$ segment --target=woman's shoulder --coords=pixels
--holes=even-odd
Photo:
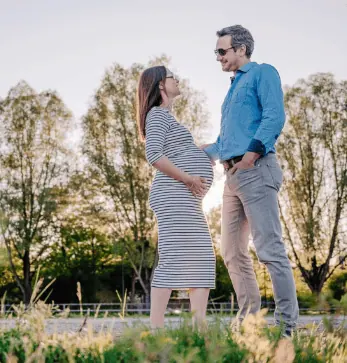
[[[175,120],[174,116],[172,115],[168,109],[158,106],[153,106],[147,114],[146,118],[148,122],[149,121],[155,119],[160,119],[169,123],[174,122]]]
[[[169,113],[169,110],[159,106],[155,106],[151,108],[147,115],[147,117],[154,115],[162,115],[164,117],[168,117]]]

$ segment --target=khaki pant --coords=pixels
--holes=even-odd
[[[298,306],[295,285],[292,270],[282,239],[282,233],[280,221],[277,194],[282,183],[282,171],[277,161],[275,154],[270,154],[257,160],[253,168],[245,170],[238,169],[233,175],[228,171],[223,196],[222,221],[222,232],[221,251],[235,290],[239,307],[240,318],[242,319],[248,311],[252,313],[259,311],[261,304],[260,295],[250,255],[248,249],[249,233],[251,233],[259,261],[265,264],[271,276],[276,306],[275,315],[276,323],[280,324],[282,320],[288,328],[295,328],[298,317]]]

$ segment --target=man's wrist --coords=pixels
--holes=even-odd
[[[260,158],[261,155],[258,153],[247,151],[245,155],[243,156],[242,160],[247,164],[250,166],[252,166],[256,160]]]

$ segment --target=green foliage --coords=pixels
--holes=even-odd
[[[105,362],[113,363],[124,362],[135,362],[133,363],[139,362],[143,362],[146,355],[134,348],[134,341],[129,339],[121,339],[123,340],[118,342],[114,346],[106,350],[103,355],[104,355]]]
[[[69,363],[69,360],[68,355],[64,349],[60,346],[56,346],[48,346],[45,355],[45,363],[58,363],[56,362],[63,363]]]
[[[36,93],[26,82],[22,82],[10,90],[6,98],[0,101],[0,143],[1,147],[0,160],[0,231],[7,250],[10,269],[23,295],[23,299],[28,303],[31,296],[32,266],[37,268],[39,259],[49,248],[49,242],[52,237],[52,226],[58,202],[57,193],[57,186],[66,182],[67,173],[69,164],[69,152],[64,140],[71,124],[71,114],[57,94],[51,91]]]
[[[332,291],[333,295],[333,296],[336,300],[340,300],[341,299],[343,295],[347,294],[347,272],[343,272],[345,273],[342,273],[332,277],[329,281],[328,288]]]
[[[225,265],[222,257],[218,254],[216,254],[216,288],[210,291],[210,299],[219,302],[231,302],[231,295],[235,293],[233,287],[228,271]]]
[[[298,267],[305,282],[313,293],[320,293],[324,284],[338,267],[347,257],[346,251],[345,226],[342,222],[346,212],[347,198],[347,111],[346,107],[347,97],[347,81],[337,82],[331,74],[318,73],[298,82],[285,92],[285,103],[287,114],[287,122],[283,133],[278,145],[278,151],[284,172],[284,181],[282,190],[280,194],[280,207],[285,239],[291,249],[291,257]]]
[[[345,294],[341,297],[340,304],[341,309],[346,316],[347,313],[347,293]]]
[[[76,295],[75,291],[77,282],[81,283],[85,302],[98,302],[97,293],[100,288],[100,277],[108,267],[113,269],[117,261],[114,255],[114,250],[113,246],[106,236],[93,229],[83,227],[77,224],[75,225],[66,225],[60,229],[61,239],[52,249],[51,253],[43,263],[43,275],[47,277],[52,276],[56,277],[53,292],[50,296],[49,300],[53,300],[57,303],[72,302],[76,301]]]
[[[306,309],[311,308],[313,308],[317,306],[318,300],[317,295],[310,293],[305,293],[307,294],[302,293],[300,294],[298,294],[297,299],[298,297],[298,301],[300,308]]]
[[[18,329],[13,329],[8,331],[2,332],[0,336],[0,363],[6,363],[7,361],[6,357],[10,353],[16,356],[18,360],[18,363],[25,363],[26,357],[24,345],[23,340],[23,335]]]

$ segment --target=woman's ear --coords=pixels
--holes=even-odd
[[[159,89],[162,90],[164,89],[163,83],[161,81],[159,84]]]

